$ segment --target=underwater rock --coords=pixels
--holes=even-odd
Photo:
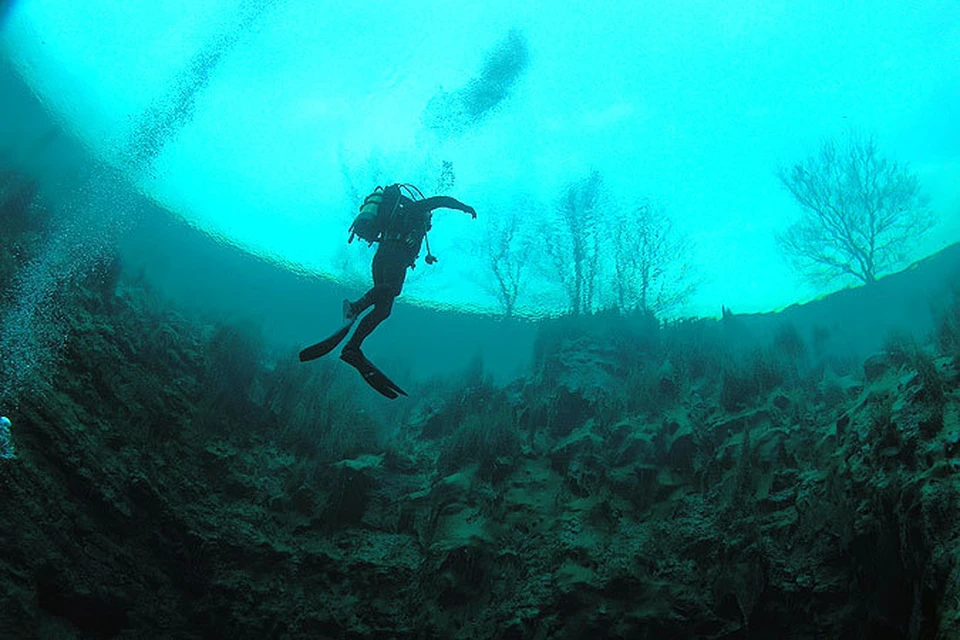
[[[595,599],[594,593],[600,590],[601,584],[595,571],[574,561],[568,560],[553,573],[554,584],[561,596],[561,602],[568,611],[574,612],[590,605]]]
[[[224,474],[228,472],[230,467],[238,456],[238,452],[232,444],[222,441],[216,441],[207,445],[203,451],[205,464],[210,468],[213,473],[220,474]]]
[[[666,450],[667,461],[674,470],[682,472],[692,472],[697,451],[697,438],[690,423],[686,419],[682,422],[672,422],[672,428],[668,428],[670,434],[667,439]]]
[[[335,475],[333,489],[328,495],[323,514],[324,519],[328,525],[336,528],[359,525],[364,518],[371,495],[384,476],[383,455],[366,454],[353,459],[342,461],[332,465]]]
[[[588,422],[557,444],[549,454],[554,470],[566,478],[570,487],[576,495],[590,495],[600,484],[605,471],[605,467],[599,455],[604,440],[592,432],[593,422]]]
[[[473,602],[487,590],[490,579],[490,566],[492,562],[492,554],[488,545],[474,543],[451,549],[441,556],[441,560],[429,582],[440,606],[461,606]]]
[[[675,402],[679,399],[680,387],[677,381],[676,372],[672,363],[668,360],[663,363],[659,368],[657,372],[658,380],[658,390],[662,399],[668,402]]]
[[[625,375],[615,349],[611,346],[586,337],[575,339],[560,339],[555,351],[542,364],[540,377],[543,384],[554,391],[551,400],[551,433],[557,437],[563,437],[592,417],[598,416],[604,406],[621,404],[625,396]]]
[[[958,637],[959,572],[955,569],[960,431],[954,379],[940,362],[942,397],[916,373],[897,380],[881,357],[867,395],[831,375],[829,394],[818,388],[817,377],[765,390],[766,409],[721,413],[719,375],[703,370],[698,389],[676,388],[676,405],[656,408],[616,403],[625,378],[618,364],[635,344],[624,339],[620,352],[563,337],[566,357],[523,381],[531,416],[519,428],[496,395],[471,405],[469,413],[441,412],[433,421],[396,413],[401,437],[378,454],[317,457],[313,449],[298,450],[277,436],[288,424],[252,410],[215,433],[202,418],[214,387],[204,387],[202,357],[151,359],[115,345],[150,341],[115,319],[95,335],[103,344],[74,342],[63,366],[51,371],[58,392],[24,398],[16,416],[22,461],[0,465],[0,486],[14,505],[0,522],[6,585],[0,589],[0,628],[10,637],[132,637],[146,637],[160,629],[169,637],[334,638],[737,638],[887,637]],[[463,433],[469,416],[475,428],[512,428],[521,445],[507,455],[488,445],[497,439],[472,439],[447,472],[439,463],[448,438]],[[253,385],[233,388],[254,408],[264,372],[254,367]],[[663,381],[688,378],[644,377],[653,395],[674,395]],[[176,331],[165,337],[174,351],[186,352],[190,340]],[[342,435],[317,429],[324,446]],[[123,314],[127,298],[121,296],[110,314]],[[151,317],[137,308],[135,327]],[[221,406],[237,405],[228,392]]]
[[[500,524],[507,530],[516,531],[524,535],[541,534],[552,529],[555,515],[554,508],[557,475],[543,459],[527,460],[512,476],[502,494],[502,508]]]
[[[426,579],[429,588],[436,596],[441,606],[461,606],[476,600],[488,589],[494,556],[493,539],[488,529],[488,521],[478,507],[459,503],[449,503],[439,512],[433,542],[428,549],[432,560]]]
[[[658,502],[669,500],[677,491],[682,491],[688,486],[686,481],[677,473],[667,468],[660,468],[657,472],[653,479],[653,494]]]
[[[574,431],[555,445],[549,454],[555,463],[561,466],[578,456],[593,454],[602,447],[603,440],[593,432],[593,423],[587,423]]]
[[[658,451],[653,435],[647,430],[641,430],[643,426],[628,422],[623,422],[614,427],[611,432],[612,436],[604,446],[616,452],[613,465],[617,466],[636,463],[651,462],[656,458]]]
[[[384,461],[384,466],[387,471],[404,475],[415,474],[418,470],[417,461],[411,456],[394,447],[389,449],[385,452]]]
[[[551,421],[551,428],[550,433],[555,437],[563,437],[569,434],[594,414],[593,407],[595,403],[579,390],[574,388],[560,387],[557,392],[553,402],[552,412],[554,416]]]
[[[892,368],[893,364],[888,355],[884,353],[880,353],[870,356],[865,360],[863,365],[864,375],[867,382],[873,382],[880,378],[886,371]]]
[[[427,494],[434,503],[440,505],[445,505],[453,503],[465,503],[469,501],[469,497],[477,483],[477,464],[469,466],[441,479]]]
[[[711,430],[711,437],[713,442],[717,442],[721,440],[727,439],[749,429],[768,424],[771,422],[770,411],[763,409],[759,409],[751,411],[745,412],[715,423]]]
[[[762,430],[758,430],[758,434],[752,435],[754,455],[757,461],[763,465],[770,467],[785,468],[789,469],[792,462],[786,452],[786,444],[789,439],[789,433],[783,428],[768,428]]]
[[[772,401],[773,406],[777,409],[781,411],[786,411],[790,407],[791,401],[786,395],[782,393],[777,393],[774,397]]]
[[[453,426],[444,414],[440,412],[431,412],[410,426],[416,432],[418,427],[419,438],[425,440],[434,440],[440,438],[449,434]]]

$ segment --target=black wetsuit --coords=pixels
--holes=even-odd
[[[372,263],[373,287],[356,302],[351,303],[351,312],[358,315],[373,305],[373,310],[362,319],[353,335],[345,346],[345,350],[358,349],[366,338],[383,320],[390,316],[395,298],[400,295],[405,279],[407,268],[414,266],[430,224],[431,212],[438,208],[446,208],[473,211],[455,198],[444,196],[436,196],[416,201],[401,195],[394,228],[388,229],[380,242]]]

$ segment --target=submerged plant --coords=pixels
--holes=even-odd
[[[951,303],[939,312],[935,312],[936,318],[935,343],[940,353],[944,355],[956,358],[960,357],[960,289],[954,289]]]
[[[224,428],[247,419],[251,403],[250,392],[260,367],[260,345],[253,331],[230,325],[218,326],[203,347],[204,363],[200,378],[203,384],[204,394],[201,406],[203,421],[211,426]]]
[[[498,468],[504,464],[508,464],[513,457],[519,454],[521,443],[520,434],[509,410],[506,408],[483,414],[469,415],[444,442],[437,461],[437,469],[443,475],[448,475],[469,464],[478,463],[481,477],[488,480],[493,478]]]

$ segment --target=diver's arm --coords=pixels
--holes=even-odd
[[[418,205],[423,207],[427,211],[432,211],[438,208],[446,208],[460,210],[471,215],[474,218],[476,218],[476,211],[470,206],[465,204],[454,198],[447,196],[433,196],[417,202]]]

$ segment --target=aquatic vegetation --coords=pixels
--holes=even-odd
[[[776,389],[784,380],[785,361],[767,349],[758,349],[738,359],[733,359],[725,365],[722,372],[719,403],[721,407],[732,412],[743,410],[757,403],[760,398]]]
[[[479,477],[485,480],[494,482],[505,475],[506,471],[515,464],[515,456],[519,455],[521,446],[521,436],[509,407],[495,405],[483,413],[470,415],[461,421],[452,433],[442,442],[436,465],[439,474],[446,476],[470,464],[477,464]]]
[[[941,309],[935,312],[936,323],[935,328],[935,340],[937,348],[941,354],[960,358],[960,290],[954,290],[951,294],[951,301]]]
[[[214,430],[228,430],[249,420],[252,388],[260,367],[260,340],[251,328],[225,324],[214,328],[202,348],[203,370],[198,377],[205,388],[204,399],[200,420]]]
[[[365,412],[362,404],[357,399],[357,389],[353,377],[330,361],[307,370],[290,354],[285,358],[279,359],[273,371],[263,378],[264,391],[263,403],[274,417],[277,424],[272,436],[280,446],[293,452],[296,457],[321,462],[337,461],[380,450],[380,439],[375,421]]]
[[[938,364],[936,360],[936,351],[921,344],[913,337],[900,332],[893,332],[888,336],[884,350],[893,365],[909,376],[905,383],[916,387],[916,391],[928,405],[939,413],[945,403],[947,390],[947,375],[942,369],[946,363]],[[940,345],[930,345],[935,348]]]
[[[536,628],[585,630],[610,624],[598,608],[632,619],[626,632],[658,627],[666,636],[697,627],[708,637],[750,628],[752,635],[779,628],[797,607],[818,607],[830,615],[794,620],[801,633],[840,628],[853,616],[881,629],[880,605],[898,597],[908,604],[887,607],[901,620],[938,601],[949,574],[940,563],[917,592],[895,586],[930,566],[937,526],[950,527],[958,493],[923,480],[935,433],[919,428],[928,397],[896,384],[899,374],[876,377],[885,392],[862,401],[841,395],[840,407],[815,408],[815,385],[804,382],[804,339],[789,329],[773,331],[737,363],[747,387],[730,414],[721,405],[731,348],[728,328],[715,321],[662,327],[640,315],[605,314],[570,316],[543,323],[535,374],[503,390],[492,383],[479,358],[423,400],[437,408],[408,414],[395,439],[385,443],[356,399],[360,388],[332,367],[297,368],[292,354],[267,356],[255,333],[229,325],[205,330],[168,321],[171,358],[144,358],[134,332],[153,332],[153,315],[131,304],[135,290],[123,285],[115,306],[91,306],[84,321],[100,327],[72,348],[104,353],[96,368],[124,372],[112,363],[130,360],[126,372],[97,381],[98,400],[83,400],[103,421],[136,425],[147,410],[177,426],[134,454],[135,434],[112,430],[100,469],[84,469],[70,500],[79,511],[123,509],[151,524],[110,554],[136,553],[172,574],[162,580],[179,609],[168,618],[175,627],[214,630],[241,618],[259,633],[285,624],[290,633],[342,633],[349,628],[425,628],[439,636],[509,627],[522,636]],[[122,413],[120,406],[151,402],[149,392],[123,390],[154,367],[186,386],[163,385],[160,402]],[[655,405],[607,402],[642,379],[657,387],[666,378],[673,387],[649,390]],[[93,456],[101,442],[72,429],[63,448]],[[210,410],[229,400],[246,413],[212,430]],[[840,587],[860,574],[874,580],[861,597]],[[129,481],[112,449],[138,460],[135,481]],[[70,351],[71,375],[85,380],[90,362]],[[47,586],[51,599],[76,587],[59,574]],[[908,536],[914,553],[901,557],[893,551],[896,530]],[[840,604],[827,606],[809,595],[812,583]],[[807,406],[807,422],[796,425],[792,405]],[[35,444],[27,442],[21,457],[37,465]],[[562,622],[542,613],[553,607],[567,611]],[[67,397],[83,398],[84,385],[73,385]],[[76,626],[86,623],[74,613],[59,612]],[[276,590],[276,575],[297,576]],[[683,601],[683,622],[668,611]],[[33,426],[51,440],[56,429]],[[166,405],[184,419],[171,421]]]

